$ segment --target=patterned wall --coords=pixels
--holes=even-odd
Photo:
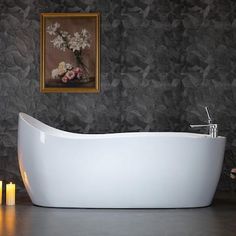
[[[17,161],[17,118],[20,111],[27,113],[52,126],[69,131],[85,133],[121,132],[130,131],[192,131],[188,128],[190,123],[202,123],[206,121],[206,117],[203,107],[208,106],[216,122],[220,124],[220,134],[227,136],[227,148],[224,168],[219,189],[236,189],[225,173],[236,163],[236,75],[236,2],[232,0],[132,0],[109,1],[99,0],[2,0],[0,4],[0,107],[1,111],[0,122],[0,179],[12,180],[17,183],[19,190],[24,190],[19,173]],[[39,12],[80,12],[101,11],[101,92],[97,94],[43,94],[39,92]]]

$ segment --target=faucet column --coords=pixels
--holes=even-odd
[[[211,137],[216,138],[218,134],[217,133],[217,124],[211,124],[209,128],[210,130],[210,132],[209,132],[211,136]]]

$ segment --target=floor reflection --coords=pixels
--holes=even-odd
[[[0,210],[0,235],[3,236],[11,236],[16,235],[16,211],[15,206],[10,206],[8,207],[2,206]]]
[[[4,235],[3,232],[4,223],[3,220],[3,214],[4,216],[2,208],[0,205],[1,210],[0,208],[0,235]]]
[[[144,236],[169,235],[167,236],[186,235],[216,236],[220,235],[235,236],[236,201],[235,198],[231,202],[224,200],[224,203],[219,202],[211,207],[196,209],[174,209],[170,210],[158,209],[144,210],[138,209],[134,210],[116,209],[66,209],[46,208],[36,207],[32,205],[17,205],[14,207],[8,207],[4,206],[0,207],[0,236],[67,236],[65,235],[74,236],[97,236],[110,236],[114,235],[119,236]]]
[[[4,222],[3,220],[4,226],[4,230],[5,228],[4,232],[5,231],[3,235],[8,235],[6,236],[10,235],[9,236],[15,235],[16,231],[15,229],[16,223],[16,211],[15,206],[8,206],[10,207],[6,207],[3,215]]]

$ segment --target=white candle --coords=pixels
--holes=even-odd
[[[8,183],[6,186],[6,205],[10,206],[15,205],[15,184],[11,184],[13,183],[11,181],[9,185]]]
[[[2,181],[0,181],[0,205],[2,205]]]

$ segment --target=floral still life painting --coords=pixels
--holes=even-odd
[[[99,13],[41,13],[41,71],[40,86],[42,92],[99,92],[99,36]]]

